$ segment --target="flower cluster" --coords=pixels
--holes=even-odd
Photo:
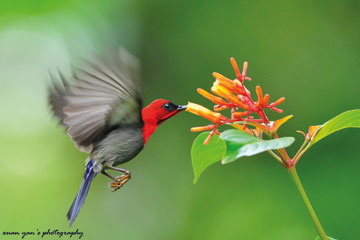
[[[275,133],[279,126],[292,117],[290,116],[278,120],[274,122],[270,122],[264,111],[267,108],[280,113],[284,111],[276,107],[286,99],[283,97],[272,103],[269,103],[270,97],[268,93],[264,95],[260,86],[256,86],[257,101],[253,100],[250,95],[250,91],[244,86],[244,80],[251,81],[251,78],[247,77],[247,71],[248,63],[244,61],[243,69],[241,73],[234,58],[231,58],[230,60],[236,75],[236,79],[232,80],[216,72],[212,73],[215,79],[211,91],[214,95],[200,88],[197,89],[197,92],[215,104],[214,108],[214,112],[202,106],[190,102],[187,106],[187,111],[205,118],[215,123],[207,126],[197,127],[193,127],[191,131],[195,132],[212,130],[209,135],[204,144],[208,143],[214,134],[219,134],[218,127],[224,124],[230,124],[235,127],[252,135],[261,136],[262,132],[271,135]],[[231,118],[229,119],[218,112],[226,109],[231,109]],[[255,126],[255,129],[248,129],[247,125]],[[254,118],[257,114],[258,118]],[[251,115],[255,113],[255,116]]]

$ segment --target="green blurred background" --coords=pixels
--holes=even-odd
[[[62,0],[1,1],[0,12],[0,231],[45,231],[49,229],[69,230],[65,215],[81,183],[86,155],[78,152],[64,131],[51,116],[46,99],[46,88],[49,84],[48,71],[55,71],[57,67],[68,73],[72,63],[78,63],[80,59],[109,48],[123,45],[140,58],[143,66],[144,100],[146,104],[157,98],[167,98],[184,105],[188,100],[210,107],[210,103],[195,92],[198,87],[209,89],[213,80],[211,74],[215,70],[233,79],[234,75],[229,60],[232,55],[238,62],[249,61],[248,75],[254,80],[247,85],[252,92],[258,83],[274,100],[285,95],[288,100],[282,104],[285,114],[269,113],[273,120],[290,113],[296,116],[279,131],[282,136],[296,136],[297,142],[288,150],[293,154],[302,142],[303,137],[294,131],[299,130],[306,131],[309,125],[320,124],[346,110],[359,108],[360,72],[360,6],[358,1],[162,1],[116,1]],[[316,232],[286,171],[267,154],[242,159],[226,166],[217,164],[209,168],[194,186],[190,155],[191,144],[197,134],[189,131],[190,127],[208,124],[205,120],[190,114],[183,113],[160,127],[151,138],[143,152],[123,167],[132,171],[133,179],[120,191],[113,193],[107,187],[108,179],[99,176],[94,182],[87,199],[72,229],[83,231],[85,240],[100,239],[201,239],[310,240],[315,238]],[[360,130],[349,129],[337,133],[317,144],[305,154],[298,166],[298,171],[315,209],[328,235],[338,239],[360,239],[360,213],[359,148]],[[7,237],[1,239],[20,239]]]

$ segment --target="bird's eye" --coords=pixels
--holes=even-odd
[[[174,104],[170,102],[171,103],[167,103],[163,105],[163,108],[168,111],[172,111],[176,110],[177,106]]]
[[[170,110],[171,107],[168,103],[164,105],[164,107],[166,110]]]

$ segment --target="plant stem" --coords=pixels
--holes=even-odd
[[[308,142],[306,139],[305,139],[302,145],[299,149],[298,152],[294,155],[293,159],[294,159],[295,162],[297,158],[302,152],[302,151]]]
[[[266,151],[269,152],[281,165],[285,166],[281,158],[277,155],[271,150]]]
[[[309,148],[311,145],[310,143],[303,149],[302,150],[296,157],[296,158],[294,157],[293,159],[294,163],[294,167],[296,164],[302,156]]]
[[[314,224],[321,239],[322,240],[328,240],[328,238],[326,236],[324,229],[323,229],[319,220],[309,200],[303,187],[299,177],[296,170],[295,166],[288,168],[288,169],[291,176],[297,188],[299,193],[308,212]]]

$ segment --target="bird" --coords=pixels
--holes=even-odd
[[[97,175],[102,174],[114,181],[108,184],[112,191],[116,191],[131,179],[131,171],[116,167],[133,159],[145,146],[149,138],[160,125],[180,112],[186,109],[186,105],[177,105],[168,100],[162,99],[155,100],[142,109],[141,84],[139,73],[139,60],[122,47],[117,51],[112,51],[111,54],[97,55],[95,61],[85,60],[85,68],[73,67],[71,75],[67,78],[59,69],[56,74],[50,73],[51,84],[48,90],[48,100],[54,116],[58,118],[60,123],[66,127],[67,133],[79,151],[90,153],[85,162],[85,170],[79,190],[67,214],[70,228],[74,222],[85,200],[92,182]],[[107,170],[113,170],[123,173],[115,178],[109,174]]]

